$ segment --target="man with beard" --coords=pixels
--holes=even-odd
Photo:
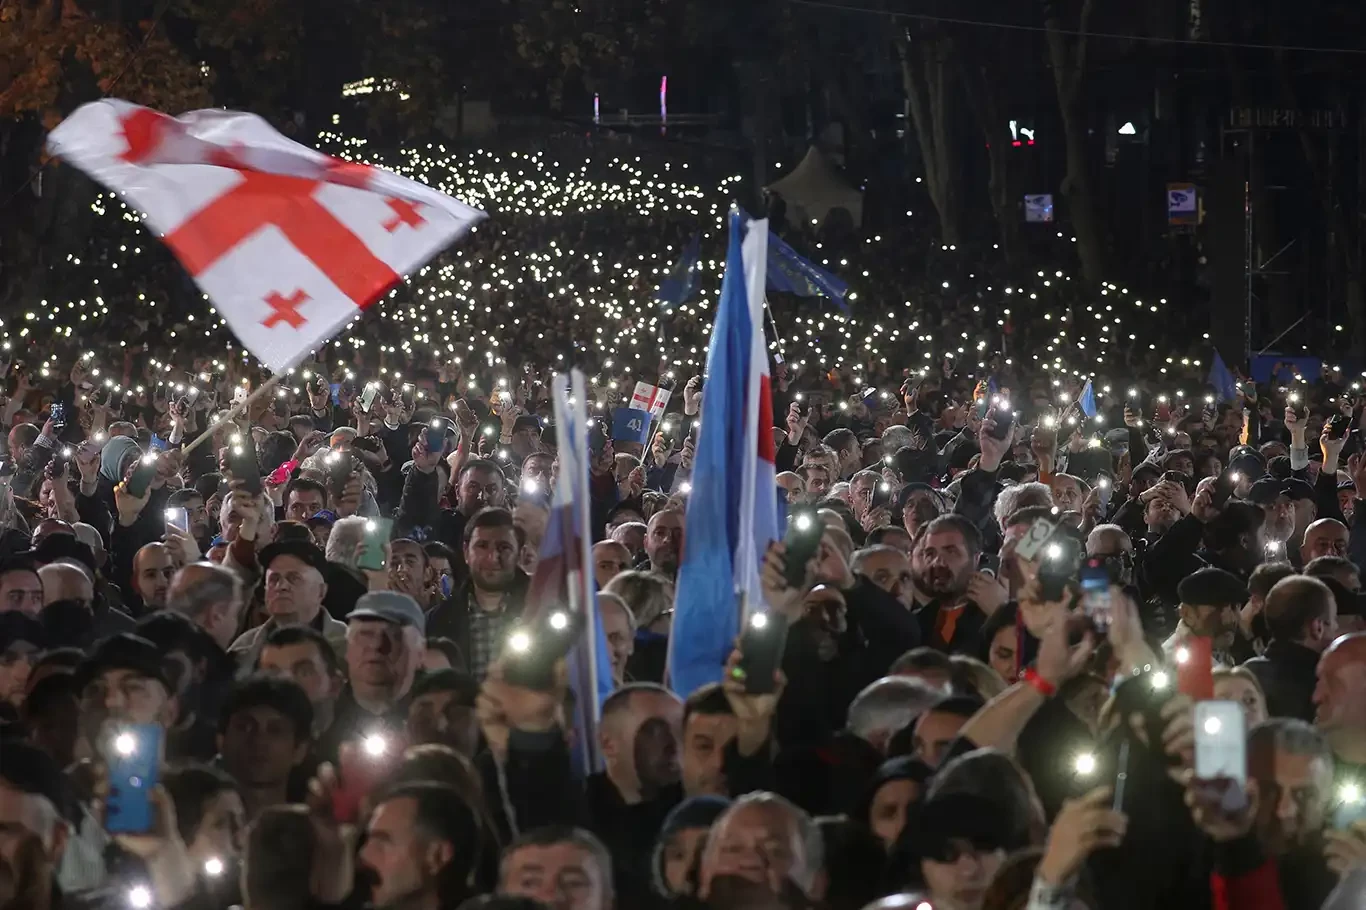
[[[348,618],[346,658],[348,680],[336,702],[334,723],[320,743],[320,754],[329,758],[336,756],[341,742],[381,731],[396,733],[404,729],[410,692],[422,663],[425,646],[426,618],[413,598],[394,591],[375,591],[362,596]]]
[[[1254,483],[1249,491],[1248,500],[1261,508],[1264,515],[1262,538],[1269,551],[1273,544],[1279,547],[1279,552],[1271,554],[1279,559],[1286,557],[1285,545],[1291,538],[1295,529],[1295,505],[1296,487],[1288,480],[1266,477]]]
[[[971,522],[958,515],[945,515],[930,522],[917,549],[915,585],[917,589],[931,597],[931,601],[915,611],[923,642],[942,652],[977,654],[977,636],[988,615],[984,607],[969,599],[969,585],[974,576],[981,550],[981,534]]]
[[[1330,804],[1333,800],[1333,756],[1325,739],[1306,722],[1288,718],[1273,718],[1254,727],[1248,734],[1248,775],[1256,782],[1258,794],[1255,833],[1264,852],[1278,861],[1281,890],[1289,907],[1319,908],[1336,883],[1323,861],[1321,838]]]
[[[464,557],[464,544],[468,537],[468,524],[482,509],[503,507],[506,502],[506,479],[496,463],[475,457],[466,462],[451,483],[455,496],[455,509],[438,508],[438,466],[444,453],[427,450],[425,433],[419,435],[412,452],[414,468],[408,473],[395,523],[395,534],[402,536],[420,536],[412,533],[416,528],[427,528],[431,531],[422,539],[442,542]],[[453,566],[455,577],[463,577],[465,565]]]
[[[684,527],[684,514],[674,509],[666,509],[652,516],[648,525],[645,543],[645,550],[649,559],[650,569],[672,580],[677,576],[683,543]]]
[[[133,563],[132,584],[133,590],[141,600],[142,608],[138,615],[142,615],[166,608],[168,590],[176,569],[171,552],[165,544],[153,542],[145,545],[135,553]]]
[[[1226,666],[1232,665],[1226,654],[1234,643],[1238,630],[1239,610],[1248,598],[1247,586],[1236,576],[1219,568],[1208,567],[1200,570],[1182,580],[1177,590],[1180,599],[1179,620],[1176,632],[1164,642],[1163,649],[1169,660],[1179,660],[1177,655],[1186,639],[1193,637],[1209,638],[1216,663]]]
[[[427,618],[428,635],[452,639],[467,657],[469,670],[476,680],[482,680],[492,662],[501,652],[506,631],[520,617],[529,579],[516,568],[521,545],[511,512],[501,508],[487,508],[474,514],[464,528],[464,560],[468,567],[467,578],[448,599],[434,608]]]

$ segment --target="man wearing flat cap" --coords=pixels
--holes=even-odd
[[[341,742],[364,737],[372,733],[399,733],[403,731],[413,684],[421,667],[425,650],[426,618],[417,602],[408,595],[392,591],[375,591],[363,595],[347,618],[345,661],[347,666],[348,682],[337,699],[334,722],[320,743],[320,754],[326,758],[334,757]]]
[[[269,618],[265,623],[244,633],[230,647],[229,652],[238,658],[242,667],[254,667],[266,640],[274,629],[287,625],[306,625],[321,632],[340,657],[346,650],[347,625],[333,618],[322,608],[328,589],[324,580],[329,567],[323,552],[309,541],[284,541],[266,546],[258,556],[265,582],[265,605]]]
[[[1163,644],[1163,650],[1169,659],[1174,659],[1176,652],[1187,639],[1193,637],[1210,638],[1216,664],[1232,667],[1233,661],[1227,656],[1237,634],[1239,610],[1249,597],[1247,587],[1238,577],[1222,569],[1210,567],[1197,571],[1183,579],[1178,586],[1179,606],[1179,621],[1176,632]]]

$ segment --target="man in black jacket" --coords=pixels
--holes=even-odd
[[[1290,576],[1277,583],[1267,595],[1263,612],[1272,640],[1264,655],[1247,661],[1245,666],[1258,677],[1266,696],[1269,713],[1274,717],[1290,717],[1309,722],[1314,721],[1315,709],[1312,696],[1316,683],[1316,669],[1320,656],[1337,634],[1336,602],[1330,589],[1317,579],[1304,576]]]
[[[529,579],[516,568],[523,541],[510,512],[501,508],[487,508],[474,514],[463,529],[463,555],[468,568],[468,576],[449,599],[435,607],[428,616],[427,635],[452,639],[467,658],[469,671],[476,680],[482,680],[491,664],[501,652],[503,639],[512,623],[522,614]]]

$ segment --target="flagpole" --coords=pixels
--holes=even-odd
[[[182,455],[187,455],[211,437],[222,423],[234,420],[237,416],[245,411],[268,391],[273,390],[281,381],[284,374],[278,373],[271,377],[253,392],[240,402],[236,404],[224,415],[211,423],[208,429],[190,443],[181,449]]]

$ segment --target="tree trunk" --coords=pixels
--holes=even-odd
[[[925,181],[932,202],[939,216],[942,243],[957,244],[962,240],[963,217],[961,195],[957,181],[961,158],[949,110],[948,92],[951,75],[952,41],[947,38],[916,39],[905,33],[898,36],[896,43],[906,97],[907,117],[914,127],[921,153]]]
[[[1104,226],[1097,212],[1091,179],[1086,118],[1081,106],[1081,87],[1085,78],[1088,43],[1087,31],[1097,0],[1083,0],[1078,26],[1073,30],[1063,23],[1058,6],[1060,0],[1048,0],[1045,5],[1046,36],[1064,132],[1067,169],[1061,189],[1069,210],[1083,272],[1089,286],[1094,287],[1107,278]]]
[[[1002,249],[1009,263],[1016,264],[1021,254],[1021,213],[1019,207],[1020,196],[1011,169],[1011,137],[1008,133],[1001,98],[999,74],[986,58],[966,60],[960,70],[960,76],[975,119],[987,145],[989,168],[988,195],[997,224]]]

